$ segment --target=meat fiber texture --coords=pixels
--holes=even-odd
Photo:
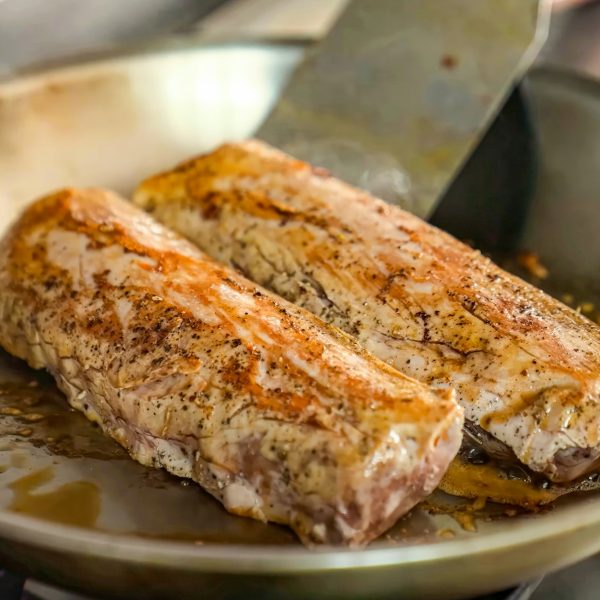
[[[0,345],[36,368],[48,368],[71,405],[97,423],[144,465],[163,467],[178,476],[192,478],[233,513],[290,525],[306,544],[324,543],[362,545],[376,537],[436,486],[461,443],[462,411],[448,390],[435,391],[403,375],[361,349],[352,338],[207,257],[195,247],[113,193],[101,190],[64,190],[34,203],[7,233],[0,245]]]

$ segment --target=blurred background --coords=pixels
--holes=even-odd
[[[257,35],[275,32],[293,37],[322,35],[343,7],[346,0],[71,0],[0,0],[0,75],[29,66],[69,56],[118,47],[198,27],[216,35],[238,32]],[[539,60],[570,67],[600,76],[600,3],[587,0],[554,0],[554,11],[550,38]]]

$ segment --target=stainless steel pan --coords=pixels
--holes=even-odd
[[[569,497],[544,514],[509,517],[490,509],[490,521],[479,520],[476,532],[463,530],[450,514],[431,515],[421,509],[401,521],[391,533],[364,551],[306,550],[284,529],[230,516],[199,489],[138,465],[79,415],[68,411],[47,377],[32,372],[5,355],[0,355],[0,561],[66,587],[127,598],[230,598],[234,597],[289,598],[459,598],[505,587],[578,560],[600,550],[600,495]],[[127,194],[141,177],[227,139],[252,135],[303,52],[298,45],[228,43],[182,48],[104,60],[24,76],[0,85],[0,222],[5,228],[25,202],[49,189],[69,185],[105,185]],[[600,225],[598,206],[600,138],[600,89],[597,85],[553,72],[538,72],[526,84],[540,141],[540,178],[523,244],[534,245],[553,270],[556,294],[572,286],[580,300],[593,301],[600,258],[600,247],[594,242]]]

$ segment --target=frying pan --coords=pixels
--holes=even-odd
[[[187,485],[161,472],[141,467],[77,413],[70,412],[48,378],[1,354],[0,368],[0,562],[37,578],[73,589],[124,598],[229,598],[255,596],[263,598],[461,598],[506,587],[569,564],[600,550],[600,495],[573,496],[558,502],[552,510],[533,515],[508,516],[492,507],[473,532],[460,528],[452,513],[432,515],[421,507],[399,522],[392,531],[363,551],[328,549],[308,551],[286,529],[230,516],[195,485]],[[65,185],[103,185],[127,194],[142,177],[224,141],[250,136],[267,113],[304,49],[299,44],[233,43],[186,46],[178,45],[131,55],[115,56],[22,76],[0,85],[0,222],[5,229],[24,204],[37,195]],[[523,89],[537,138],[539,171],[521,243],[536,250],[551,269],[552,293],[571,292],[574,302],[599,298],[600,246],[594,243],[600,223],[596,192],[600,187],[600,87],[595,83],[553,71],[532,72]],[[448,497],[439,499],[448,506],[462,502]]]

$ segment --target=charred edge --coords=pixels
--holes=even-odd
[[[554,485],[545,475],[535,472],[519,461],[512,449],[472,421],[466,419],[463,426],[464,436],[459,455],[467,462],[471,464],[492,464],[506,475],[507,479],[518,479],[541,489],[547,489]]]

